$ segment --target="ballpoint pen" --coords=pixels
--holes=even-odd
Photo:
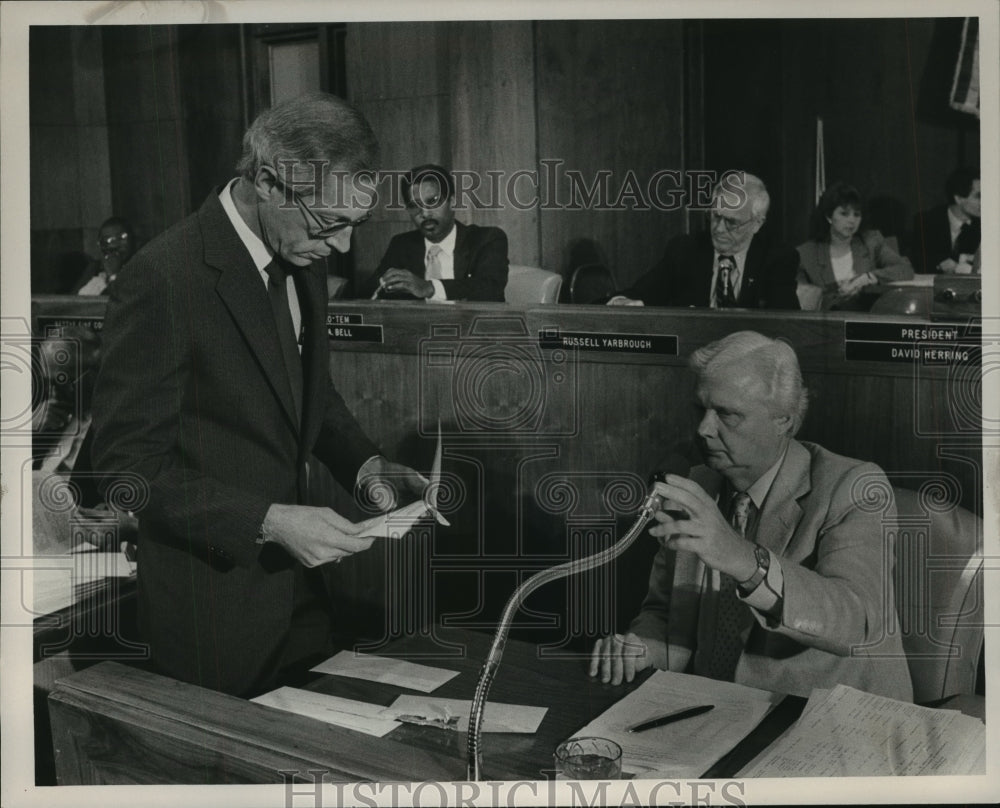
[[[631,733],[640,732],[658,727],[688,718],[703,714],[714,709],[714,705],[701,705],[694,707],[688,708],[672,713],[652,719],[630,727],[627,731]]]

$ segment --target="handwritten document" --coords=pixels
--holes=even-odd
[[[427,693],[431,692],[457,675],[458,672],[413,663],[398,659],[357,653],[344,650],[310,670],[317,672],[360,679],[398,686]]]
[[[780,698],[769,692],[735,684],[675,672],[657,671],[645,682],[575,734],[575,736],[597,736],[615,740],[623,749],[623,771],[644,778],[698,778],[728,752],[756,726]],[[638,733],[628,733],[627,728],[665,714],[702,704],[713,704],[714,709],[701,715]]]
[[[928,708],[860,691],[844,685],[838,685],[830,690],[814,690],[803,713],[794,726],[746,767],[739,775],[747,777],[807,777],[917,775],[965,775],[985,773],[985,725],[979,720],[956,711]]]
[[[391,706],[383,710],[383,716],[407,722],[461,731],[467,731],[472,700],[466,699],[428,698],[405,695],[397,698]],[[483,732],[530,733],[536,732],[548,708],[487,702],[483,723]]]
[[[378,737],[383,736],[401,724],[382,715],[383,706],[289,687],[282,687],[250,700],[256,703],[309,717],[335,725]]]

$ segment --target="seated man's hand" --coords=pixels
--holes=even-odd
[[[646,644],[634,633],[629,632],[623,636],[616,634],[597,640],[593,650],[589,674],[592,678],[600,675],[602,682],[617,685],[623,681],[631,682],[636,674],[652,665]]]
[[[418,298],[425,299],[431,297],[434,293],[434,285],[429,281],[418,277],[408,270],[396,268],[391,268],[384,273],[379,281],[380,288],[392,293],[407,292]]]
[[[616,295],[609,299],[606,305],[613,306],[644,306],[644,302],[642,300],[632,299],[622,295]]]
[[[380,455],[370,459],[358,472],[358,482],[364,501],[372,504],[382,512],[392,511],[400,500],[418,499],[422,497],[430,481],[416,470],[404,465],[392,462]]]
[[[658,524],[650,529],[650,534],[664,539],[665,546],[671,549],[693,552],[708,566],[733,577],[738,581],[745,581],[753,575],[757,567],[753,543],[744,538],[731,526],[714,501],[699,484],[687,478],[669,474],[664,482],[656,482],[654,490],[659,497],[686,514],[687,518],[675,518],[675,511],[659,510],[654,514]]]
[[[947,258],[940,262],[937,266],[938,271],[946,273],[953,273],[958,263],[953,258]]]
[[[354,524],[329,508],[279,504],[275,503],[269,509],[262,524],[265,541],[277,543],[306,567],[313,567],[332,561],[339,562],[343,557],[368,549],[375,539],[356,536]]]

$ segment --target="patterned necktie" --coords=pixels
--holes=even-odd
[[[441,265],[440,256],[443,250],[439,245],[433,244],[427,250],[425,262],[426,267],[425,276],[425,280],[441,279]]]
[[[720,575],[720,590],[717,602],[717,619],[714,641],[704,674],[711,678],[733,682],[736,666],[743,649],[741,634],[750,616],[748,607],[737,598],[737,580],[724,573]],[[745,538],[752,504],[749,494],[743,492],[734,495],[731,516],[731,524]]]
[[[716,281],[715,295],[717,308],[726,308],[735,307],[737,303],[735,292],[735,284],[738,279],[737,274],[737,265],[732,255],[720,255],[718,261],[718,270]]]
[[[303,372],[301,358],[298,348],[298,341],[290,311],[286,280],[289,272],[276,258],[264,268],[269,277],[268,292],[281,347],[296,412],[301,423],[303,394]]]

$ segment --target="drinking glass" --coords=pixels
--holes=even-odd
[[[622,748],[613,741],[598,737],[579,737],[567,740],[557,747],[554,755],[557,779],[590,780],[621,779]]]

